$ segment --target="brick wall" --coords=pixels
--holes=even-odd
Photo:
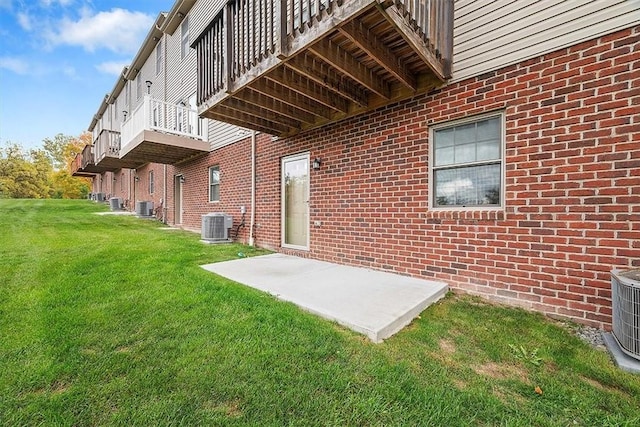
[[[129,198],[129,210],[134,211],[136,202],[141,201],[152,201],[154,204],[154,211],[157,219],[162,220],[165,212],[164,188],[165,184],[165,176],[164,165],[151,163],[143,166],[135,170],[130,170],[131,182],[131,193]],[[151,191],[150,172],[153,171],[153,192]],[[167,192],[168,194],[171,184],[170,177],[167,177],[168,187]],[[125,180],[127,176],[125,173]]]
[[[196,231],[201,229],[202,215],[213,212],[223,212],[232,216],[234,227],[231,233],[231,237],[240,242],[248,243],[251,200],[251,138],[247,139],[216,150],[195,160],[176,167],[172,167],[168,179],[169,185],[173,185],[176,175],[184,175],[183,192],[183,216],[182,227]],[[219,166],[220,174],[220,200],[216,202],[209,202],[209,170],[210,166]],[[171,224],[175,224],[175,204],[173,188],[168,198],[168,217]],[[242,222],[241,206],[244,206],[246,210],[244,227],[240,226]]]
[[[256,232],[257,245],[274,249],[280,248],[280,163],[283,156],[307,151],[324,161],[321,170],[311,172],[311,223],[322,221],[319,227],[311,226],[311,251],[304,256],[446,281],[456,289],[597,326],[609,326],[611,319],[610,269],[640,267],[640,28],[635,27],[451,85],[434,92],[289,139],[272,141],[267,135],[258,137]],[[501,212],[428,210],[429,125],[501,109],[506,118],[506,204]],[[246,159],[250,151],[246,141],[221,150],[183,170],[188,182],[206,183],[206,166],[219,160],[223,174],[225,201],[221,208],[235,214],[240,203],[248,205],[249,172]],[[189,192],[189,224],[198,224],[199,215],[210,210],[203,185]],[[235,184],[248,190],[230,190],[225,180],[236,173]]]

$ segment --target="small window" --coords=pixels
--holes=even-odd
[[[189,21],[187,16],[181,24],[181,58],[183,59],[187,56],[189,47]]]
[[[430,138],[432,142],[431,161],[431,206],[435,208],[496,207],[502,206],[503,182],[503,115],[493,115],[433,127],[430,132]]]
[[[209,202],[216,202],[220,200],[220,175],[219,166],[214,166],[209,168]]]
[[[153,194],[154,192],[154,171],[152,170],[150,171],[149,172],[149,194]]]
[[[157,75],[162,71],[163,63],[163,57],[162,40],[160,40],[157,45],[155,50],[156,52],[156,75]]]
[[[121,174],[120,187],[120,191],[124,192],[124,191],[125,174],[124,173]]]

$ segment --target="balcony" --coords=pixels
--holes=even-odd
[[[204,121],[198,117],[196,110],[181,105],[177,105],[158,100],[146,95],[141,103],[128,117],[122,126],[122,146],[119,151],[120,160],[133,164],[135,168],[147,163],[176,164],[186,161],[210,151],[210,145],[207,141],[207,130]]]
[[[83,148],[83,152],[76,155],[72,163],[71,168],[72,176],[88,177],[105,172],[107,169],[96,165],[94,156],[93,145],[88,145]]]
[[[121,142],[120,132],[111,130],[103,129],[94,142],[95,164],[95,168],[101,173],[107,171],[115,171],[124,168],[134,168],[137,166],[135,163],[124,161],[120,158],[120,140]]]
[[[82,153],[78,153],[74,158],[71,164],[71,175],[75,177],[91,177],[95,175],[95,173],[85,171],[82,166],[83,157]]]
[[[198,111],[202,116],[279,136],[288,136],[357,115],[431,90],[444,84],[450,76],[453,40],[453,0],[231,0],[191,45],[197,49]]]

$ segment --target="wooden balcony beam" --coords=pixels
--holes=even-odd
[[[400,59],[373,34],[357,19],[347,23],[338,30],[366,53],[410,90],[416,91],[416,79],[407,69]]]
[[[319,117],[330,119],[331,117],[326,108],[319,103],[302,96],[284,86],[266,79],[260,79],[250,85],[253,90],[261,93],[271,98],[274,98],[293,107]],[[302,121],[309,123],[306,119]]]
[[[223,107],[218,106],[213,109],[206,112],[205,117],[239,126],[244,128],[248,128],[273,135],[285,134],[288,129],[280,124],[276,124],[267,120],[258,118]]]
[[[248,103],[272,112],[276,114],[284,116],[294,120],[300,125],[300,122],[309,123],[314,123],[316,120],[316,116],[304,110],[299,109],[272,97],[265,95],[265,94],[250,88],[249,88],[237,93],[235,96],[246,103]]]
[[[285,63],[287,67],[306,77],[336,94],[346,98],[361,107],[368,105],[368,99],[365,91],[348,81],[342,76],[337,73],[321,60],[312,58],[309,56],[305,55],[292,58]]]
[[[350,77],[374,93],[386,99],[390,99],[390,89],[388,84],[379,76],[356,59],[349,53],[336,44],[327,39],[323,39],[310,46],[310,51],[346,75]]]
[[[406,21],[396,7],[389,7],[385,9],[382,5],[377,5],[378,10],[402,37],[407,44],[432,70],[437,77],[443,82],[447,79],[446,70],[439,58],[432,50],[430,46],[426,43]]]
[[[288,87],[292,90],[302,95],[306,96],[319,102],[327,107],[339,112],[344,113],[348,112],[348,101],[344,98],[313,81],[304,76],[298,74],[292,70],[283,67],[279,67],[266,76],[269,79],[284,86]]]
[[[301,122],[277,113],[270,109],[263,108],[259,106],[254,105],[250,102],[241,100],[237,98],[228,98],[221,104],[224,106],[236,111],[243,112],[258,118],[262,118],[266,120],[282,124],[288,127],[299,129],[301,128]]]

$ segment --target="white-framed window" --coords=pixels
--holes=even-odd
[[[498,208],[503,206],[504,192],[504,113],[497,112],[437,125],[430,128],[431,149],[429,174],[430,194],[429,207],[434,208]]]
[[[154,186],[155,186],[154,181],[154,172],[155,171],[151,170],[149,172],[149,194],[153,194],[155,189]]]
[[[187,56],[189,48],[189,19],[187,15],[184,19],[181,25],[181,59],[183,59]]]
[[[163,44],[161,39],[156,46],[155,52],[156,66],[156,75],[160,74],[162,70],[163,64]]]
[[[136,77],[136,99],[139,100],[142,96],[143,91],[142,90],[142,77],[141,73],[138,73]]]
[[[218,202],[220,199],[220,170],[219,166],[213,166],[209,168],[209,202]]]

